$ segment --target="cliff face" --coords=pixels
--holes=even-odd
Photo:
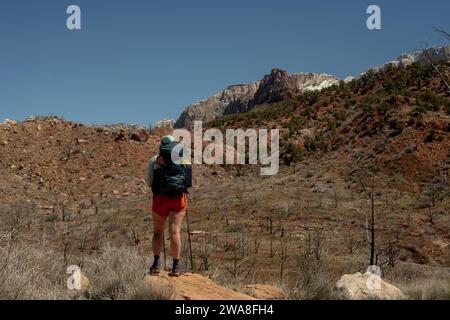
[[[227,106],[241,99],[243,100],[252,98],[259,86],[259,81],[249,84],[233,85],[226,88],[220,92],[208,98],[207,99],[191,105],[187,107],[175,123],[175,128],[190,128],[195,120],[200,120],[206,122],[213,120],[224,115],[224,111]]]
[[[300,93],[300,90],[296,86],[294,79],[288,75],[286,71],[278,69],[273,69],[271,73],[265,76],[262,81],[259,88],[254,97],[250,103],[250,108],[254,106],[259,105],[266,103],[271,103],[280,101],[291,98]]]
[[[298,90],[303,91],[308,91],[321,90],[331,86],[338,83],[339,81],[335,76],[323,73],[322,74],[308,73],[299,73],[291,75],[291,77],[295,84]]]
[[[267,103],[273,103],[294,97],[304,91],[313,90],[319,90],[327,87],[337,82],[336,77],[325,74],[303,73],[289,75],[286,71],[278,69],[273,69],[271,73],[265,76],[261,81],[257,81],[250,84],[238,85],[229,86],[219,93],[193,105],[188,106],[176,122],[175,127],[180,128],[184,127],[188,128],[192,126],[195,120],[200,120],[206,122],[216,119],[224,115],[245,112],[247,112],[255,106]]]

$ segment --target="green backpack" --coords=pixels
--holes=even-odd
[[[192,168],[184,161],[175,161],[178,163],[174,163],[172,159],[172,153],[175,147],[180,149],[177,155],[181,159],[183,156],[183,149],[179,143],[175,142],[169,142],[160,146],[160,155],[165,163],[154,171],[154,181],[152,185],[152,190],[154,194],[158,194],[164,196],[176,196],[188,192],[188,188],[192,187]]]

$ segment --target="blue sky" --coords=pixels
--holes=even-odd
[[[251,82],[261,78],[274,67],[282,68],[291,73],[304,71],[332,73],[340,77],[358,74],[370,67],[391,60],[404,52],[415,51],[425,40],[434,45],[444,44],[444,40],[432,31],[434,26],[450,29],[450,0],[411,1],[407,0],[383,1],[347,0],[343,1],[327,0],[245,0],[166,0],[162,1],[138,0],[0,0],[0,122],[5,118],[21,120],[28,116],[54,114],[87,124],[98,123],[136,123],[147,125],[163,118],[176,118],[186,105],[205,98],[232,84]],[[66,9],[71,4],[80,5],[82,12],[82,31],[69,31],[66,27]],[[369,31],[366,27],[366,9],[371,4],[380,5],[382,12],[382,31]]]

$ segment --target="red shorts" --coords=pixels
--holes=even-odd
[[[169,212],[173,212],[178,213],[185,212],[187,207],[187,197],[186,193],[182,194],[182,195],[174,197],[155,195],[153,196],[152,211],[161,216],[166,217],[169,215]]]

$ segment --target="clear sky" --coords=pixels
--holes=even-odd
[[[84,123],[136,123],[147,125],[163,118],[177,118],[185,106],[214,94],[226,86],[237,83],[247,83],[261,78],[274,67],[286,69],[290,73],[306,71],[331,73],[341,77],[359,74],[368,68],[396,58],[400,53],[414,51],[427,41],[432,45],[444,44],[444,40],[433,32],[433,26],[450,29],[450,0],[413,1],[409,0],[344,0],[271,0],[157,0],[0,0],[0,122],[5,118],[21,120],[28,116],[53,114]],[[366,27],[366,9],[371,4],[380,5],[382,12],[382,31],[369,31]],[[82,31],[69,31],[66,27],[66,9],[71,3],[81,6]]]

